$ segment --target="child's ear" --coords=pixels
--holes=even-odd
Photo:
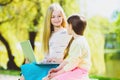
[[[69,28],[71,35],[73,31],[72,28],[72,24],[70,24]]]
[[[70,26],[70,30],[72,30],[72,24],[70,24],[69,28]]]
[[[72,24],[70,24],[70,30],[71,34],[74,34],[75,33],[72,27]]]

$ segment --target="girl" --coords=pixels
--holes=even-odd
[[[41,52],[45,54],[45,58],[42,60],[42,64],[46,64],[48,63],[50,64],[48,65],[38,65],[35,63],[26,64],[22,65],[21,70],[23,75],[25,79],[26,80],[42,80],[42,79],[46,74],[47,76],[48,71],[52,68],[54,68],[58,66],[57,64],[59,64],[63,61],[64,54],[64,50],[66,47],[71,37],[67,34],[67,30],[65,28],[67,23],[65,15],[62,8],[61,7],[58,3],[54,3],[50,5],[48,9],[46,14],[44,27],[43,36],[42,49],[43,51]],[[49,63],[56,63],[56,64],[51,64]],[[21,80],[25,80],[23,79],[21,78]],[[63,40],[64,38],[64,42]]]
[[[89,80],[88,76],[88,72],[90,68],[91,63],[90,60],[90,50],[87,42],[84,36],[83,35],[86,25],[86,21],[84,17],[82,16],[80,16],[76,14],[71,16],[70,16],[67,21],[68,21],[68,25],[69,24],[67,29],[69,34],[73,36],[73,40],[71,44],[70,43],[70,48],[68,52],[68,55],[64,61],[56,68],[51,69],[48,74],[47,77],[43,78],[43,80]]]

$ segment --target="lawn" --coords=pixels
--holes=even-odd
[[[16,76],[20,75],[20,71],[14,70],[6,70],[0,69],[0,74],[8,75],[12,75]]]

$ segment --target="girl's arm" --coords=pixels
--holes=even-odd
[[[67,63],[68,62],[64,60],[56,69],[59,70],[61,70]]]
[[[63,68],[67,63],[68,62],[64,61],[56,68],[54,68],[49,71],[49,74],[51,74],[51,73],[60,71],[62,68],[63,70]]]
[[[52,78],[65,72],[64,69],[62,69],[54,73],[49,74],[48,77],[50,80]]]
[[[63,61],[57,68],[54,68],[50,70],[48,76],[50,79],[56,76],[65,72],[63,68],[67,63],[67,61]]]

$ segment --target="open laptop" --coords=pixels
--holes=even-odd
[[[29,40],[25,41],[24,41],[20,43],[23,53],[25,57],[26,58],[31,62],[36,62],[36,61],[33,50],[31,44]]]
[[[59,65],[56,63],[52,63],[48,62],[50,63],[46,62],[42,62],[44,61],[38,62],[37,62],[35,57],[34,52],[32,48],[31,44],[29,40],[25,41],[24,41],[20,43],[20,44],[22,48],[23,53],[25,57],[25,58],[29,59],[30,62],[34,62],[38,65],[52,65],[54,64]]]

